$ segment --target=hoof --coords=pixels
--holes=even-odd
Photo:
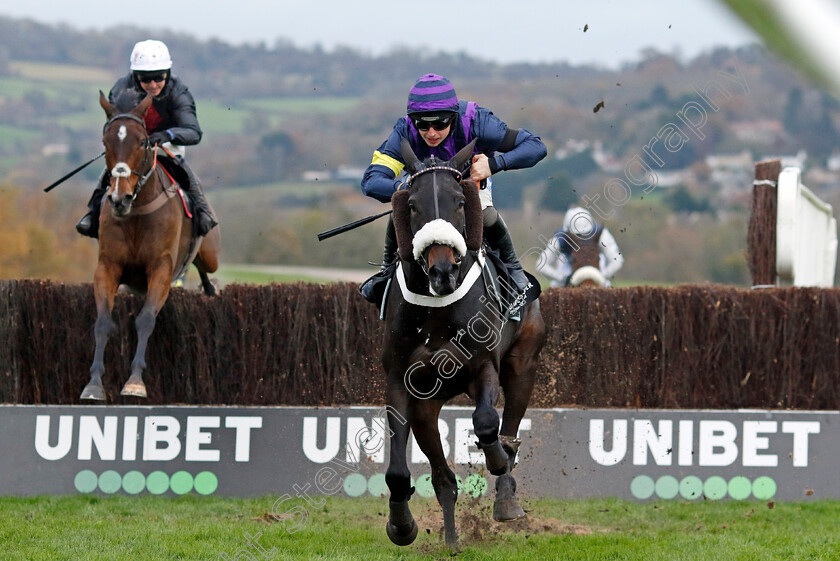
[[[444,545],[448,552],[449,557],[454,557],[458,556],[461,552],[460,544],[457,539],[455,541],[450,543],[448,542]]]
[[[517,499],[515,497],[506,499],[498,500],[494,502],[493,516],[494,520],[501,522],[506,522],[516,520],[525,517],[526,514],[519,504]]]
[[[135,382],[129,381],[124,386],[121,391],[121,396],[132,396],[145,398],[147,397],[147,393],[145,385],[141,382]]]
[[[101,385],[88,384],[83,390],[79,398],[85,400],[90,400],[105,401],[106,397],[103,389]]]
[[[413,519],[409,526],[394,526],[390,521],[386,523],[386,532],[389,538],[395,545],[402,546],[407,546],[414,542],[418,533],[418,527],[415,521]]]

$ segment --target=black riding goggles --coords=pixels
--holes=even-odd
[[[138,81],[142,83],[159,82],[164,82],[168,76],[168,72],[164,71],[151,71],[149,72],[135,72],[135,76],[137,77]]]
[[[450,113],[425,115],[423,114],[419,114],[409,115],[415,128],[420,131],[426,131],[432,128],[437,131],[442,131],[451,125],[455,117],[455,113],[448,112]]]

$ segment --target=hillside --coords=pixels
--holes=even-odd
[[[379,257],[380,224],[318,244],[314,234],[380,210],[381,205],[358,194],[358,176],[404,109],[406,92],[416,77],[431,71],[449,76],[462,98],[475,99],[515,127],[537,132],[549,146],[549,157],[533,169],[505,174],[498,179],[495,200],[512,226],[520,253],[539,246],[557,228],[567,204],[584,195],[612,198],[607,223],[628,259],[620,277],[642,281],[748,283],[744,254],[752,162],[768,155],[800,155],[809,188],[838,207],[837,170],[831,157],[837,146],[838,104],[758,46],[733,51],[722,48],[686,62],[649,50],[638,62],[616,71],[566,65],[500,65],[457,54],[440,54],[401,50],[374,58],[344,48],[331,52],[295,48],[289,44],[233,46],[217,41],[202,42],[188,36],[163,34],[175,60],[174,73],[185,79],[196,98],[205,140],[188,153],[222,218],[226,252],[232,261],[358,267]],[[24,213],[60,212],[61,233],[48,247],[61,248],[74,240],[62,241],[80,213],[99,170],[95,164],[51,194],[49,204],[36,194],[40,188],[101,151],[100,132],[104,116],[96,100],[125,70],[133,42],[155,34],[147,30],[121,28],[99,33],[0,17],[0,169],[5,187],[25,189],[12,203]],[[681,124],[679,113],[705,100],[698,93],[714,81],[727,86],[726,92],[712,88],[702,123],[676,149],[657,146],[659,163],[645,151],[668,124]],[[628,171],[642,182],[632,186],[632,196],[612,190]],[[642,162],[655,173],[646,175]]]

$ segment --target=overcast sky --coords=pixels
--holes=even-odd
[[[688,59],[717,46],[738,46],[759,41],[757,36],[716,0],[425,0],[421,2],[401,0],[315,0],[303,1],[239,0],[144,0],[136,2],[115,2],[111,0],[0,0],[0,15],[31,18],[44,23],[64,23],[80,30],[105,29],[125,23],[152,30],[165,29],[186,33],[203,40],[214,38],[235,44],[264,42],[270,47],[280,38],[304,48],[319,44],[328,51],[338,45],[351,47],[368,54],[381,54],[399,46],[466,53],[498,62],[548,62],[593,63],[614,69],[623,62],[637,60],[641,51],[650,47]]]

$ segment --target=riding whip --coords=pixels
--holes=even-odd
[[[369,223],[377,219],[387,215],[393,212],[392,210],[388,210],[388,211],[375,215],[364,218],[319,234],[317,236],[319,241],[323,241],[323,240]]]
[[[50,185],[45,188],[43,192],[48,192],[60,184],[85,168],[92,163],[100,158],[105,155],[104,151],[97,156],[73,170]]]

